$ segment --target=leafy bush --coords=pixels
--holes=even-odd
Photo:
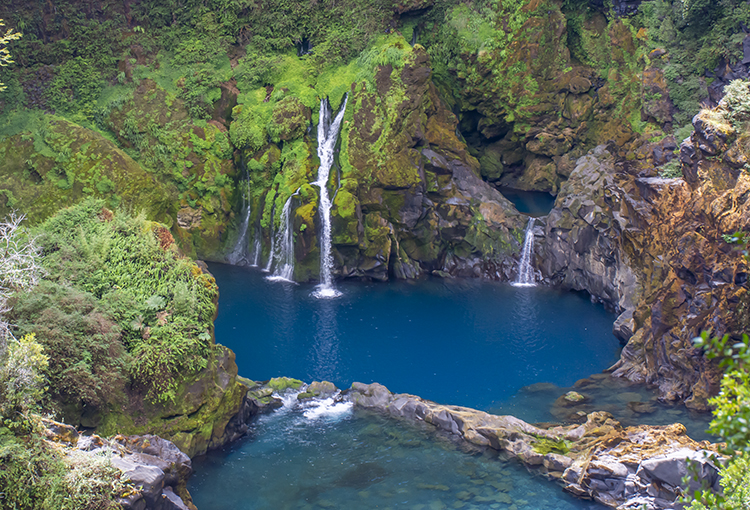
[[[29,292],[18,294],[13,303],[12,315],[20,333],[34,332],[50,358],[48,370],[51,393],[55,400],[78,407],[86,406],[98,408],[116,401],[118,395],[123,395],[131,361],[122,344],[120,330],[109,307],[90,293],[49,281],[45,281]]]
[[[29,411],[34,410],[43,393],[44,387],[43,371],[47,368],[48,358],[43,353],[43,347],[35,341],[34,334],[23,336],[20,340],[10,339],[5,355],[0,358],[0,418],[3,418],[7,425],[9,421],[23,423],[27,418]]]
[[[81,57],[77,57],[66,62],[57,68],[55,77],[46,93],[50,105],[60,112],[71,114],[76,113],[86,119],[92,119],[99,94],[103,87],[102,77],[96,70],[91,62]]]
[[[714,408],[714,418],[710,425],[710,432],[721,437],[726,443],[725,453],[731,455],[721,470],[723,494],[718,494],[708,489],[698,490],[687,498],[691,503],[690,510],[740,510],[750,507],[750,416],[750,374],[747,367],[750,362],[750,342],[747,335],[743,335],[741,342],[733,340],[728,336],[710,339],[706,333],[694,340],[695,346],[704,349],[708,359],[720,359],[719,366],[725,369],[719,394],[708,401]],[[746,244],[744,236],[737,236],[736,239]]]
[[[161,225],[123,214],[114,215],[103,207],[103,201],[90,199],[75,206],[61,211],[38,228],[38,239],[43,251],[42,264],[47,270],[46,283],[27,296],[18,296],[14,316],[20,331],[37,333],[62,361],[51,364],[50,377],[61,385],[61,390],[95,406],[111,402],[125,374],[154,401],[172,401],[181,381],[205,367],[211,354],[213,321],[217,291],[214,279],[205,274],[192,262],[179,256],[174,245],[165,243]]]
[[[659,168],[659,176],[663,178],[682,178],[683,176],[681,168],[681,164],[678,158],[674,158]]]
[[[750,81],[746,80],[734,80],[725,87],[724,91],[725,95],[719,104],[719,109],[723,110],[725,116],[732,124],[735,129],[739,131],[743,123],[750,120]]]

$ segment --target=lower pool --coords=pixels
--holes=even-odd
[[[559,486],[529,472],[514,460],[505,460],[494,451],[473,448],[438,433],[432,426],[394,420],[366,411],[352,409],[349,404],[315,403],[299,404],[292,395],[281,410],[256,418],[249,436],[225,449],[215,451],[194,461],[195,473],[190,481],[189,489],[199,510],[311,510],[332,509],[363,510],[376,509],[445,510],[449,509],[546,510],[605,509],[598,504],[578,500],[564,493]]]

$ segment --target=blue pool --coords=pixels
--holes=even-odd
[[[612,365],[618,358],[620,347],[612,332],[613,315],[581,294],[559,292],[545,287],[521,288],[490,281],[430,279],[417,282],[366,283],[360,282],[337,282],[344,296],[326,301],[311,297],[314,285],[266,281],[261,270],[218,264],[209,265],[220,287],[219,314],[216,323],[216,340],[236,351],[240,374],[256,381],[284,375],[305,381],[328,380],[345,389],[354,381],[382,383],[394,392],[408,392],[440,403],[461,405],[486,410],[506,401],[522,387],[543,381],[564,387]]]
[[[500,414],[513,414],[530,422],[557,421],[553,403],[578,380],[603,371],[617,360],[620,347],[611,332],[614,316],[582,295],[542,287],[520,288],[489,281],[429,279],[416,282],[336,282],[342,297],[324,300],[313,298],[314,285],[266,281],[261,270],[211,263],[220,291],[216,339],[236,351],[240,375],[260,381],[281,375],[308,381],[328,380],[345,389],[353,382],[380,382],[395,392],[409,392],[440,403],[462,405]],[[291,394],[281,410],[254,419],[249,435],[238,442],[196,459],[189,489],[199,510],[318,510],[322,509],[501,510],[600,510],[605,507],[570,497],[557,485],[490,450],[474,448],[442,434],[429,425],[400,421],[332,402],[299,403]],[[685,422],[693,434],[705,430],[707,417],[689,417],[682,411],[657,405],[652,390],[596,375],[604,383],[584,390],[592,399],[590,410],[608,410],[625,424]],[[651,414],[633,414],[629,401],[654,403]]]

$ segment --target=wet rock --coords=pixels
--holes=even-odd
[[[351,389],[347,395],[347,399],[359,406],[367,408],[382,408],[390,402],[391,395],[385,386],[375,383],[368,385],[356,382],[352,384]]]

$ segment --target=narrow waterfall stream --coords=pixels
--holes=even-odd
[[[320,161],[317,180],[311,184],[319,186],[320,190],[319,208],[322,224],[319,241],[321,254],[320,273],[320,283],[313,295],[318,298],[334,298],[342,294],[333,287],[331,271],[333,266],[330,209],[332,205],[327,186],[331,168],[334,162],[334,150],[338,137],[340,126],[346,109],[348,94],[344,96],[343,104],[333,120],[331,120],[332,108],[327,98],[321,100],[318,129],[318,146],[317,151]]]
[[[264,272],[270,272],[273,264],[274,256],[276,249],[275,235],[274,220],[274,216],[275,210],[273,207],[271,212],[270,227],[270,236],[271,244],[269,252],[268,260],[265,269],[264,267]]]
[[[288,198],[282,210],[279,223],[279,229],[276,235],[274,244],[275,250],[270,256],[270,260],[275,259],[276,263],[275,272],[266,278],[271,281],[282,281],[293,282],[294,270],[294,238],[292,228],[291,207],[293,198],[299,194],[296,192]]]
[[[243,194],[243,209],[245,212],[244,218],[239,229],[240,235],[232,251],[227,257],[228,262],[233,265],[236,265],[242,262],[250,263],[250,255],[248,251],[248,233],[251,214],[251,207],[250,194],[249,179],[246,178],[247,185],[245,194]]]
[[[256,225],[255,238],[254,245],[252,254],[249,258],[251,259],[250,267],[258,267],[260,262],[260,257],[262,248],[261,245],[261,234],[259,229]]]
[[[530,217],[526,230],[524,242],[522,250],[522,255],[519,264],[517,279],[512,285],[518,287],[529,287],[536,286],[535,279],[534,269],[532,265],[532,261],[534,245],[534,231],[535,217]]]

